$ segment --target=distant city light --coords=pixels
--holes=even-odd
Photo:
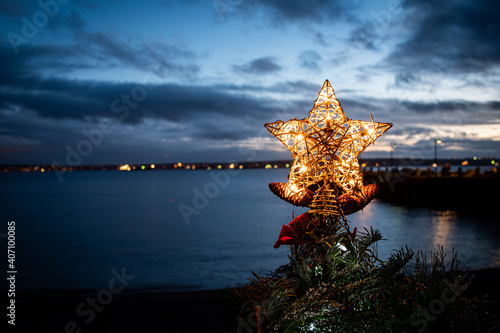
[[[182,163],[180,162],[178,162],[177,165],[178,167],[182,167]]]
[[[267,164],[266,166],[265,164],[265,169],[271,169],[272,167],[272,165],[271,164]]]
[[[145,170],[146,168],[143,164],[141,167],[141,170]]]
[[[217,164],[217,169],[221,169],[222,167],[223,166],[219,164],[218,166]]]
[[[235,165],[236,164],[232,163],[229,165],[229,169],[234,169]]]
[[[120,165],[119,168],[120,171],[130,171],[131,169],[129,165],[130,164],[123,164],[125,165]]]
[[[155,164],[151,164],[150,167],[152,169],[156,168],[155,167]]]
[[[463,165],[461,166],[465,166],[469,165],[469,162],[466,160],[464,160],[461,164]]]
[[[289,168],[290,167],[288,163],[284,166],[287,168]]]
[[[243,169],[243,165],[239,165],[239,169]]]

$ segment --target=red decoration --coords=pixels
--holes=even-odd
[[[273,247],[278,249],[282,245],[292,245],[295,243],[294,236],[294,228],[300,229],[309,222],[309,213],[307,212],[300,215],[294,219],[287,225],[283,225],[278,238],[276,242]],[[352,239],[355,239],[357,230],[356,226],[351,234]]]
[[[294,243],[293,234],[294,236],[294,227],[298,226],[302,226],[306,224],[309,220],[309,213],[307,212],[300,215],[293,220],[287,225],[283,225],[277,241],[273,247],[278,249],[282,245],[293,245]]]

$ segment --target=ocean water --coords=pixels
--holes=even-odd
[[[282,225],[308,209],[295,207],[277,198],[268,190],[268,182],[287,180],[288,169],[248,169],[244,170],[168,170],[128,172],[110,171],[79,172],[65,173],[61,183],[54,173],[0,173],[0,198],[2,205],[0,212],[0,241],[4,258],[0,267],[7,271],[7,221],[16,221],[16,289],[21,290],[65,290],[105,288],[114,276],[113,271],[124,273],[131,278],[126,288],[140,290],[192,290],[234,287],[245,283],[253,271],[264,274],[288,262],[288,247],[272,249]],[[463,261],[467,261],[472,269],[500,266],[500,225],[497,221],[445,211],[394,206],[380,201],[374,201],[361,212],[348,216],[351,226],[359,229],[373,227],[380,230],[386,240],[379,242],[378,250],[381,258],[387,258],[394,250],[405,246],[426,251],[435,250],[440,243],[449,253],[454,247]]]

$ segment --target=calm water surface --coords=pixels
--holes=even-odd
[[[1,222],[0,240],[6,254],[7,221],[14,220],[16,224],[16,247],[17,289],[96,289],[106,287],[113,275],[111,271],[125,269],[126,274],[135,276],[128,287],[138,289],[187,290],[231,287],[245,283],[253,271],[263,274],[288,262],[286,247],[272,249],[282,225],[308,209],[295,207],[279,199],[270,192],[267,185],[274,181],[286,181],[288,169],[263,170],[255,169],[232,174],[227,171],[183,170],[130,172],[101,171],[65,173],[61,184],[53,173],[0,173]],[[438,211],[394,206],[375,200],[361,212],[349,216],[351,226],[360,228],[372,226],[379,229],[387,240],[379,242],[379,255],[386,259],[393,250],[406,246],[428,251],[440,244],[447,250],[456,249],[461,259],[469,262],[471,268],[500,267],[500,222],[458,214],[452,211]],[[6,262],[2,260],[2,269],[6,272]]]

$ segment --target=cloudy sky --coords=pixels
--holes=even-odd
[[[347,116],[355,119],[391,122],[395,125],[361,156],[367,157],[388,157],[392,142],[397,144],[395,157],[433,157],[433,138],[441,138],[439,157],[500,156],[500,3],[496,1],[415,1],[411,0],[353,1],[244,0],[126,1],[43,0],[38,1],[1,1],[0,9],[0,164],[55,164],[217,162],[290,158],[290,154],[278,140],[265,132],[264,123],[306,117],[325,79],[330,80]]]

